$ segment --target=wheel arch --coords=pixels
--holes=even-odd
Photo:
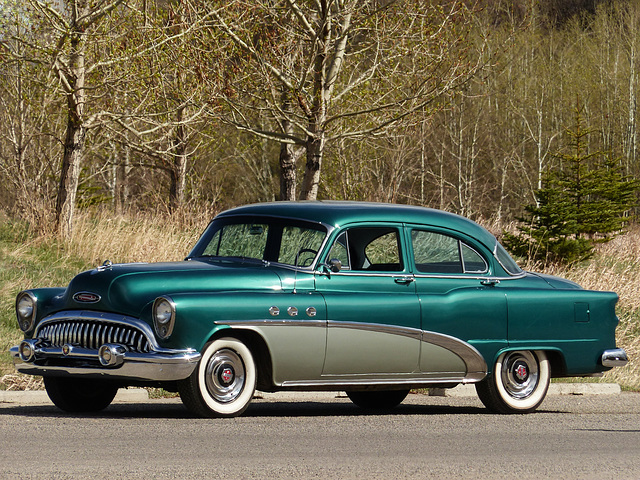
[[[554,378],[566,376],[566,364],[563,352],[559,348],[544,346],[522,346],[518,347],[514,346],[509,346],[511,347],[500,349],[492,360],[488,365],[488,370],[487,375],[494,373],[493,369],[498,358],[504,353],[518,351],[542,351],[546,355],[551,367],[551,377]]]
[[[217,330],[209,339],[207,343],[225,337],[234,338],[244,343],[251,352],[254,357],[257,371],[257,389],[264,391],[272,390],[274,386],[273,379],[273,366],[270,352],[265,340],[258,332],[249,329],[227,328]]]

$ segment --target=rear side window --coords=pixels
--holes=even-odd
[[[456,238],[436,232],[417,230],[413,230],[411,234],[416,270],[421,273],[444,274],[471,274],[486,273],[488,269],[487,263],[481,255],[471,247]]]

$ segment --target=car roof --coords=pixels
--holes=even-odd
[[[295,202],[274,202],[254,204],[234,208],[221,213],[218,217],[224,217],[232,215],[264,215],[299,219],[326,224],[336,228],[342,226],[358,222],[398,222],[441,227],[463,233],[479,241],[492,251],[496,241],[494,236],[483,227],[464,217],[440,210],[417,206],[382,203],[347,201],[297,201]]]

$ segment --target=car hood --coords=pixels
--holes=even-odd
[[[160,295],[225,291],[252,290],[280,290],[282,286],[281,278],[274,270],[259,264],[212,264],[208,262],[192,260],[182,262],[139,264],[116,264],[105,268],[101,267],[79,274],[70,282],[63,297],[62,309],[79,309],[109,311],[135,316],[139,316],[143,308]]]

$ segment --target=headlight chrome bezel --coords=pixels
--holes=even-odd
[[[24,333],[28,333],[32,331],[34,327],[37,311],[37,298],[29,291],[22,291],[17,295],[15,304],[16,316],[19,327]]]
[[[161,296],[156,298],[152,307],[152,316],[155,333],[159,339],[164,340],[168,339],[171,335],[174,329],[176,312],[176,306],[173,300],[168,296]]]

